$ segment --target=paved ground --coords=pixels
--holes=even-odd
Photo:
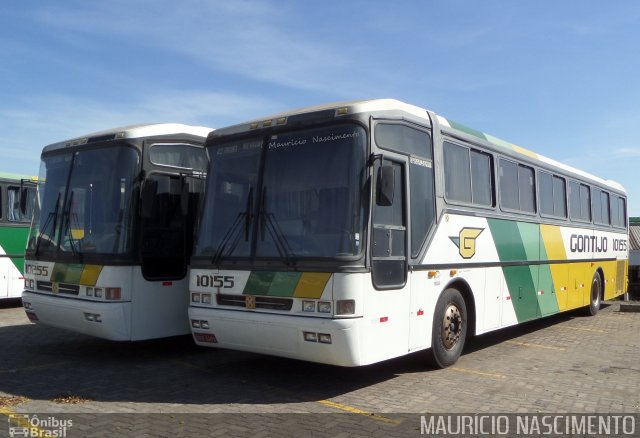
[[[607,304],[595,318],[575,313],[560,315],[476,338],[453,368],[437,371],[425,365],[422,353],[366,367],[347,369],[259,355],[195,347],[188,336],[141,343],[114,343],[29,323],[18,303],[0,306],[0,436],[9,436],[9,425],[17,426],[37,415],[43,431],[52,430],[68,420],[65,436],[364,436],[421,435],[421,420],[433,413],[633,413],[639,435],[640,431],[640,313],[618,312],[619,303]]]

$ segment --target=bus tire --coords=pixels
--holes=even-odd
[[[591,285],[590,298],[590,303],[588,309],[588,315],[595,316],[598,312],[600,308],[602,292],[602,281],[598,272],[596,272],[593,277]]]
[[[455,363],[461,354],[465,343],[468,324],[468,316],[465,302],[461,294],[457,289],[449,288],[442,293],[435,307],[432,331],[432,340],[431,357],[433,364],[440,368],[445,368]]]

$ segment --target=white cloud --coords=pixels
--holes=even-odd
[[[351,93],[356,89],[361,89],[362,76],[352,73],[362,66],[351,58],[355,54],[348,49],[349,41],[341,41],[341,47],[324,42],[309,30],[296,25],[300,18],[287,9],[286,4],[248,1],[232,2],[200,1],[180,2],[111,1],[107,3],[80,3],[75,8],[48,5],[36,13],[36,21],[67,33],[73,32],[129,41],[130,44],[155,48],[184,55],[211,69],[231,73],[252,79],[296,89],[336,92],[336,89]]]
[[[613,155],[617,158],[640,158],[640,145],[634,148],[629,147],[627,148],[618,148],[613,150]]]

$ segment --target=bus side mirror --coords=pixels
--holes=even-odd
[[[389,206],[393,205],[395,186],[395,170],[393,166],[387,166],[382,166],[378,169],[377,184],[377,196],[376,203],[380,206]]]
[[[158,183],[154,180],[146,180],[143,186],[141,196],[141,217],[147,219],[152,217],[153,211],[153,205],[155,197],[157,193]]]

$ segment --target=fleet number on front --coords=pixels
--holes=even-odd
[[[211,275],[196,275],[196,286],[199,287],[230,288],[233,288],[235,283],[233,276]]]

